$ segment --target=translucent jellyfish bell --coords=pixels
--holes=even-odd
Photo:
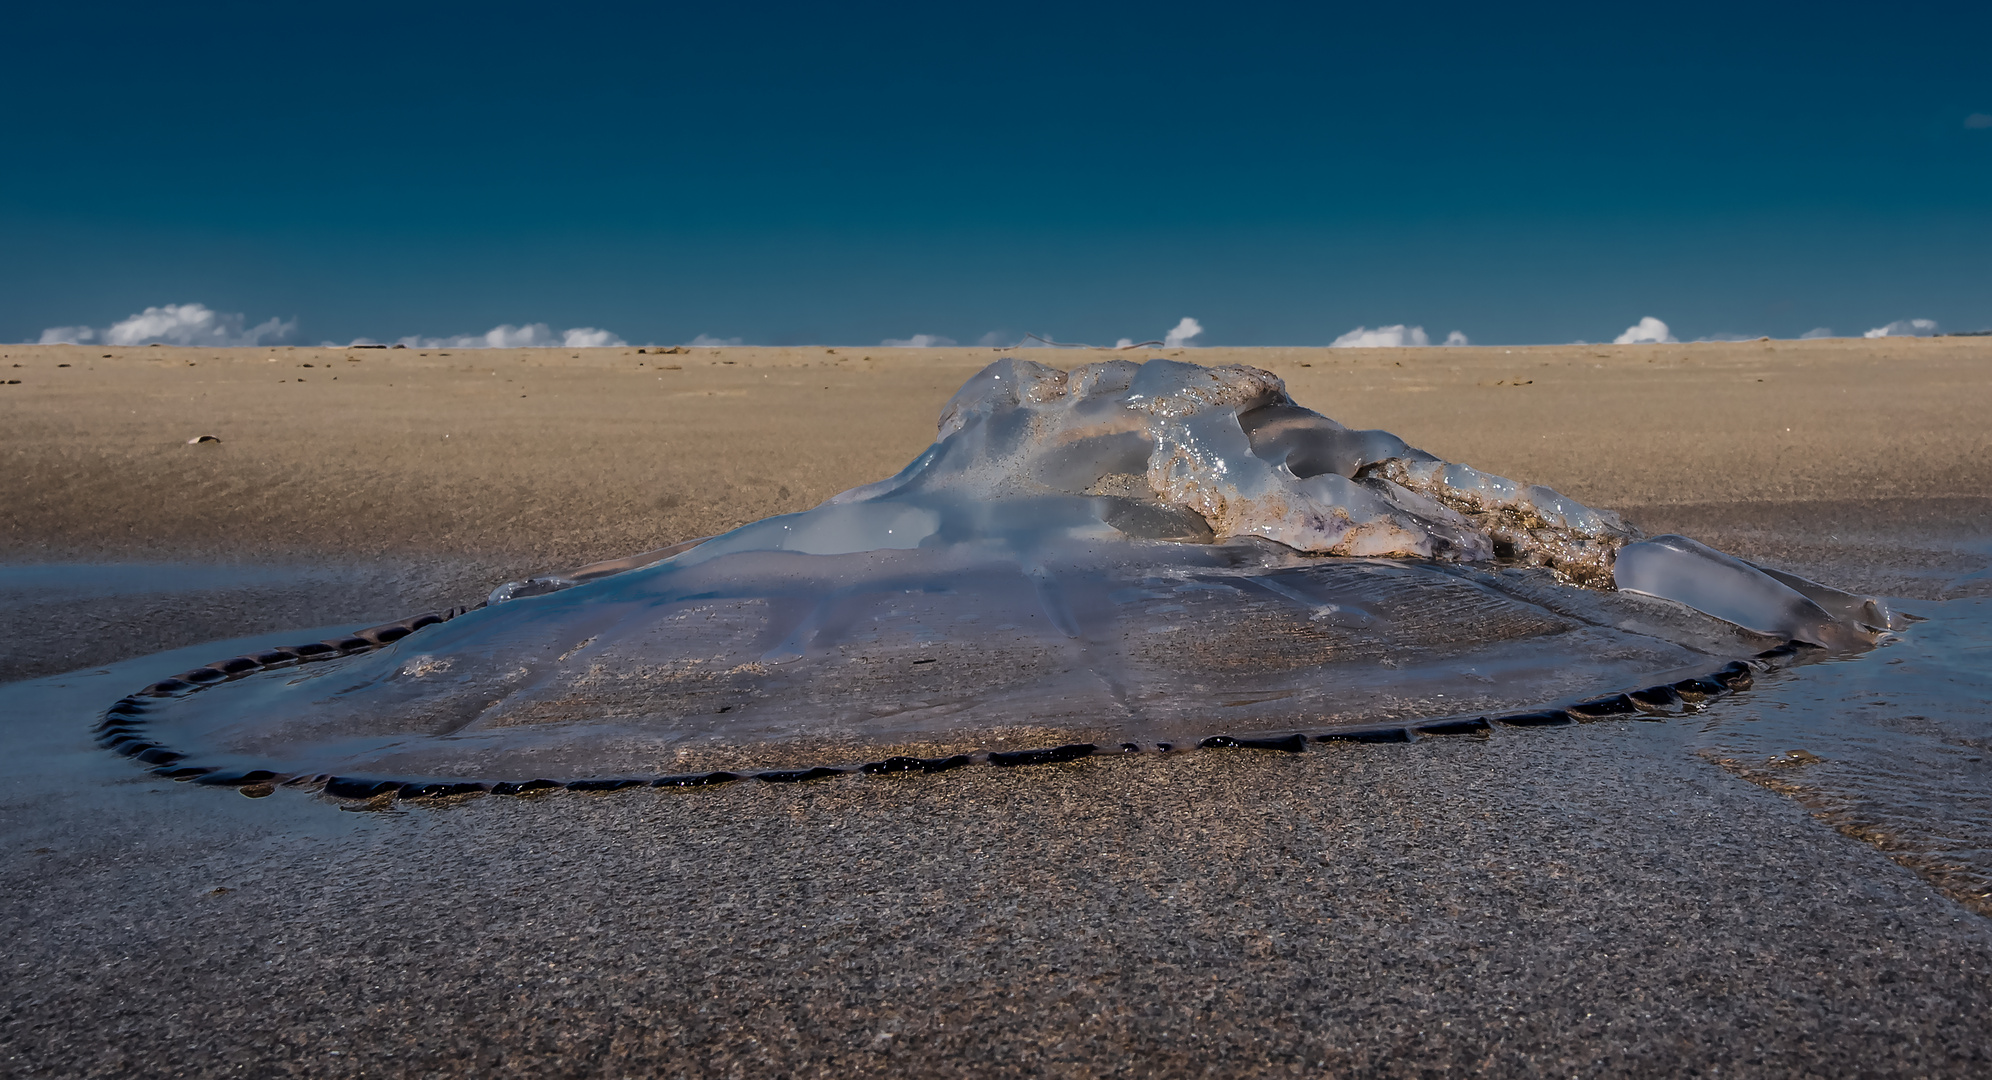
[[[977,374],[942,408],[937,441],[896,476],[846,492],[809,511],[766,519],[694,545],[501,588],[478,609],[425,616],[347,639],[218,662],[125,699],[106,714],[102,740],[168,774],[215,783],[316,777],[341,794],[549,782],[678,783],[750,772],[791,779],[828,768],[939,768],[985,758],[1001,765],[1110,749],[1246,744],[1304,746],[1305,736],[1387,738],[1643,710],[1669,711],[1746,679],[1736,662],[1795,639],[1844,647],[1869,641],[1890,619],[1878,603],[1756,568],[1678,537],[1643,540],[1609,512],[1422,453],[1383,431],[1352,431],[1291,401],[1278,377],[1252,368],[1116,361],[1067,371],[1006,359]]]

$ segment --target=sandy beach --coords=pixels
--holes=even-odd
[[[821,348],[452,350],[0,347],[0,682],[0,830],[14,866],[0,890],[13,973],[0,1026],[0,1071],[12,1075],[775,1075],[893,1071],[935,1075],[1631,1073],[1974,1075],[1992,1065],[1992,896],[1923,841],[1957,791],[1992,797],[1982,746],[1945,728],[1943,773],[1915,773],[1891,796],[1876,767],[1813,783],[1772,777],[1788,736],[1833,678],[1785,682],[1697,723],[1619,724],[1283,755],[1204,753],[914,777],[391,806],[369,813],[293,791],[262,799],[157,780],[89,743],[91,713],[149,680],[311,628],[363,625],[478,598],[499,582],[707,536],[892,473],[931,442],[940,405],[994,350]],[[1156,354],[1274,370],[1299,402],[1353,427],[1382,427],[1433,453],[1612,508],[1649,533],[1673,531],[1846,588],[1897,597],[1933,621],[1895,655],[1915,669],[1962,672],[1928,703],[1863,691],[1861,708],[1932,724],[1972,712],[1973,604],[1992,593],[1992,338],[1449,349],[1198,349]],[[1019,355],[1067,367],[1115,354],[1025,349]]]

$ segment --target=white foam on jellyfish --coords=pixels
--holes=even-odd
[[[258,672],[160,704],[146,715],[156,737],[207,764],[311,774],[512,779],[853,760],[887,746],[928,752],[1310,728],[1522,708],[1693,676],[1790,638],[1839,644],[1888,621],[1870,602],[1735,560],[1676,537],[1643,541],[1608,511],[1419,451],[1388,432],[1352,430],[1293,402],[1276,375],[1248,367],[1117,361],[1061,370],[1009,357],[977,373],[941,409],[936,442],[895,476],[842,493],[810,511],[760,520],[690,548],[501,587],[488,605],[369,653]]]

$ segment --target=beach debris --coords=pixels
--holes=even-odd
[[[193,445],[205,443],[219,443],[222,441],[217,437],[212,435],[204,434],[186,440],[188,445]]]

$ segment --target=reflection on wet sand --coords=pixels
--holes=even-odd
[[[1877,653],[1854,662],[1832,660],[1759,678],[1754,693],[1725,702],[1702,717],[1696,739],[1697,752],[1738,776],[1792,797],[1840,832],[1872,844],[1979,914],[1992,915],[1992,710],[1992,599],[1978,598],[1936,603],[1904,602],[1904,609],[1927,619],[1883,642]]]

